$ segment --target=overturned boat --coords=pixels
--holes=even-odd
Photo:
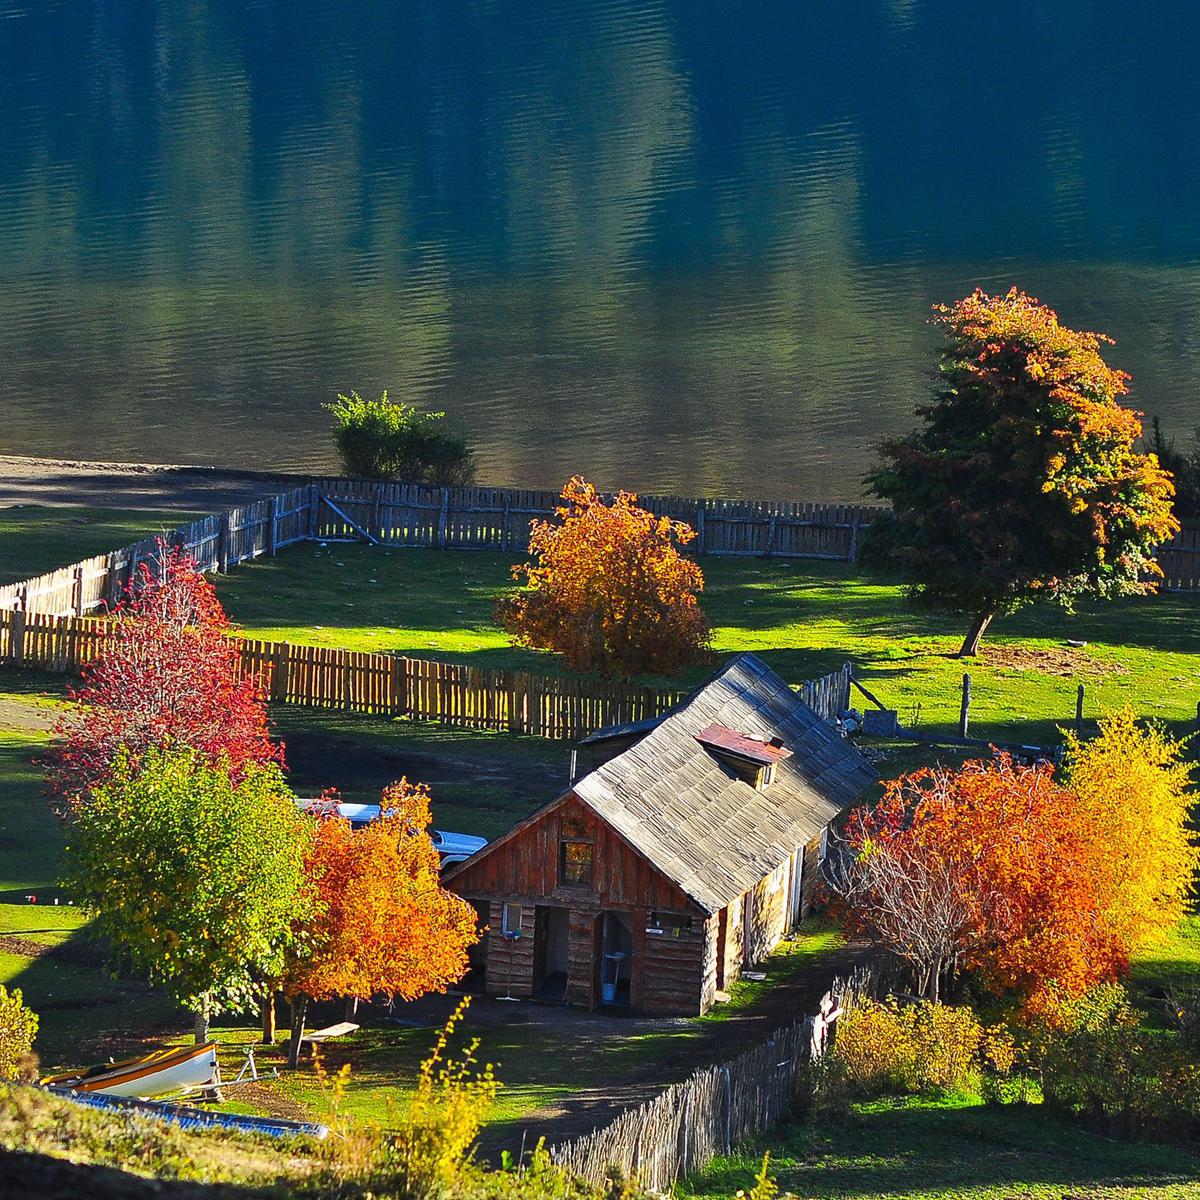
[[[206,1088],[220,1083],[216,1042],[207,1042],[200,1045],[162,1048],[140,1056],[43,1077],[41,1083],[80,1092],[145,1099]]]

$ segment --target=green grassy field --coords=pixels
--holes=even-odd
[[[751,1187],[765,1150],[771,1153],[770,1173],[782,1190],[805,1200],[1113,1200],[1193,1200],[1200,1195],[1200,1159],[1182,1148],[1114,1141],[1091,1134],[1034,1106],[985,1107],[971,1097],[882,1101],[857,1105],[849,1115],[786,1125],[770,1133],[734,1157],[716,1160],[680,1189],[682,1195],[714,1200]]]
[[[719,656],[751,649],[794,683],[835,669],[848,660],[884,702],[900,710],[902,722],[945,733],[957,723],[963,670],[973,675],[972,731],[980,736],[1039,743],[1058,741],[1058,727],[1073,720],[1077,685],[1084,683],[1088,716],[1123,704],[1191,730],[1200,693],[1200,597],[1173,595],[1089,606],[1072,616],[1052,608],[1030,609],[995,624],[981,657],[967,664],[953,656],[963,636],[963,619],[918,612],[907,603],[901,587],[846,563],[702,559],[707,582],[704,601]],[[419,655],[480,666],[559,672],[562,664],[556,655],[513,648],[491,618],[495,602],[509,588],[511,555],[339,545],[325,548],[304,545],[242,567],[218,582],[219,593],[232,619],[255,637]],[[701,668],[684,678],[689,685],[705,675]],[[1087,642],[1087,647],[1071,648],[1066,639]]]
[[[21,505],[0,508],[0,586],[23,580],[132,543],[193,520],[194,514],[128,510]]]

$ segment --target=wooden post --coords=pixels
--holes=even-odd
[[[349,654],[347,651],[343,669],[344,707],[346,711],[351,711],[353,706],[352,699],[352,691],[353,669]]]
[[[308,490],[308,529],[307,536],[309,540],[317,540],[318,514],[320,499],[320,493],[317,483],[311,483]]]
[[[857,516],[851,518],[850,528],[849,543],[847,555],[847,561],[852,564],[857,561],[859,524]]]
[[[279,502],[279,497],[276,493],[270,497],[270,513],[268,529],[267,552],[272,557],[276,556],[278,536]]]
[[[288,694],[289,674],[289,645],[285,643],[276,643],[274,647],[271,680],[271,700],[279,702],[285,702]]]
[[[969,725],[969,714],[971,702],[971,677],[969,673],[964,673],[962,683],[962,692],[958,736],[963,738],[967,737]]]
[[[1078,687],[1077,692],[1075,722],[1075,731],[1077,737],[1082,737],[1083,731],[1083,718],[1084,708],[1085,686],[1081,683]]]
[[[439,548],[446,548],[447,540],[449,497],[449,487],[442,487],[441,501],[438,522],[437,544]]]
[[[701,502],[697,507],[697,511],[695,528],[697,534],[696,543],[696,554],[704,554],[706,550],[705,541],[705,505]]]
[[[73,572],[73,608],[76,616],[81,618],[84,614],[84,574],[82,565],[76,565]]]
[[[24,658],[25,631],[27,615],[24,608],[13,610],[13,622],[10,634],[10,655],[14,664],[20,665]]]
[[[223,574],[227,573],[229,565],[229,551],[232,525],[231,512],[228,510],[220,515],[218,529],[217,552],[217,571]]]

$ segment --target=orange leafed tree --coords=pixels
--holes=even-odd
[[[556,520],[533,522],[529,550],[537,561],[513,566],[513,578],[526,580],[526,590],[500,604],[497,614],[516,644],[559,652],[574,671],[599,671],[628,679],[639,674],[672,674],[708,656],[709,626],[697,600],[705,585],[700,567],[679,551],[697,536],[690,526],[639,508],[636,494],[620,491],[610,505],[585,479],[575,475],[564,488]]]
[[[1019,994],[1027,1004],[1037,1005],[1051,986],[1075,996],[1097,981],[1114,978],[1127,964],[1127,951],[1105,920],[1100,867],[1109,845],[1102,830],[1089,820],[1077,794],[1055,781],[1050,765],[1022,766],[1003,754],[994,761],[967,762],[957,771],[941,767],[921,770],[887,783],[881,804],[852,812],[847,829],[854,860],[842,890],[851,931],[872,938],[913,962],[913,947],[922,944],[907,928],[915,913],[940,926],[941,939],[923,934],[940,952],[936,961],[912,963],[927,994],[936,997],[939,985],[961,970],[972,972],[992,991]],[[932,906],[922,873],[945,885]]]
[[[381,994],[409,1000],[430,992],[443,992],[466,972],[468,948],[477,940],[475,911],[470,904],[440,886],[438,854],[427,832],[431,821],[429,788],[402,779],[382,792],[382,817],[357,831],[342,817],[318,810],[318,825],[307,860],[307,873],[316,898],[316,913],[297,934],[302,950],[290,967],[283,989],[294,1005],[289,1061],[297,1064],[308,999],[365,998]]]

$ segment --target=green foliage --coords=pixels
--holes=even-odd
[[[124,755],[118,757],[111,782],[96,789],[90,800],[72,809],[67,830],[65,887],[94,916],[93,931],[110,943],[121,960],[167,991],[179,1004],[204,1010],[209,1000],[235,1008],[249,1004],[257,981],[280,974],[292,922],[303,909],[304,859],[311,823],[298,809],[276,766],[251,766],[239,784],[232,783],[225,764],[209,765],[191,749],[169,747],[148,751],[135,773]]]
[[[443,431],[439,423],[446,417],[443,412],[423,413],[413,405],[389,400],[386,389],[379,399],[366,399],[353,390],[348,396],[339,394],[337,402],[324,406],[334,417],[334,439],[347,475],[440,486],[468,484],[473,476],[473,454],[461,436]]]
[[[1126,990],[1118,985],[1101,985],[1078,1000],[1064,1001],[1055,1013],[1030,1029],[1025,1053],[1031,1066],[1039,1072],[1045,1103],[1073,1115],[1103,1134],[1160,1138],[1200,1135],[1200,1067],[1193,1048],[1182,1034],[1144,1029]]]
[[[892,513],[871,528],[871,551],[903,571],[917,598],[934,607],[969,611],[977,620],[961,651],[972,655],[991,616],[1040,600],[1068,605],[1085,594],[1106,598],[1149,591],[1158,572],[1151,553],[1179,527],[1171,514],[1172,484],[1155,457],[1135,449],[1142,432],[1138,414],[1117,402],[1128,389],[1126,375],[1107,366],[1099,350],[1107,338],[1061,326],[1054,311],[1014,288],[1005,296],[972,295],[935,311],[948,340],[941,361],[941,390],[931,403],[917,410],[924,423],[908,437],[883,443],[880,464],[868,477],[869,490],[892,505]]]
[[[1193,431],[1190,442],[1185,449],[1180,449],[1174,439],[1168,439],[1163,432],[1160,417],[1154,416],[1152,423],[1152,433],[1148,447],[1157,457],[1162,467],[1171,473],[1175,486],[1175,514],[1182,520],[1194,520],[1200,518],[1200,427]]]
[[[21,989],[14,989],[11,993],[0,984],[0,1080],[12,1080],[20,1078],[28,1072],[32,1060],[33,1046],[38,1027],[38,1016],[24,1004]]]

